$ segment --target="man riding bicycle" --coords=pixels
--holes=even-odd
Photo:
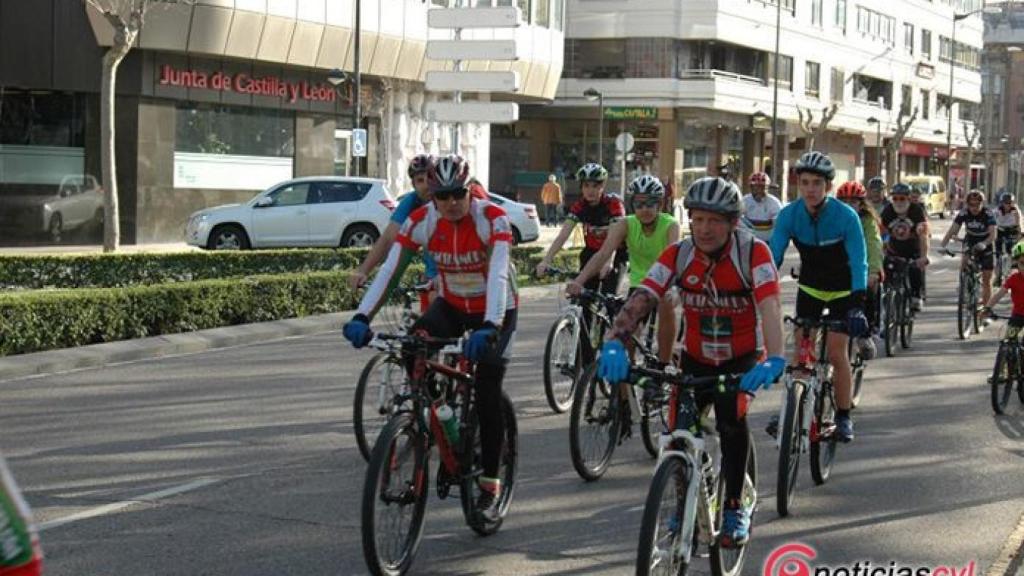
[[[768,246],[738,225],[743,205],[738,187],[719,177],[704,177],[693,183],[688,190],[683,204],[689,212],[692,236],[667,247],[616,318],[599,360],[599,376],[613,383],[627,379],[630,364],[625,346],[636,328],[672,287],[678,288],[683,305],[685,332],[680,367],[685,374],[696,376],[745,373],[740,387],[750,392],[777,381],[784,368],[782,321],[778,274]],[[745,414],[749,398],[746,394],[719,395],[697,398],[702,409],[713,402],[721,444],[726,500],[720,546],[739,547],[750,539],[750,512],[740,504],[750,440]],[[768,359],[758,362],[766,351]]]
[[[765,242],[769,241],[778,215],[782,208],[782,203],[778,198],[766,191],[771,184],[770,178],[763,171],[752,174],[749,180],[750,193],[743,198],[744,208],[743,219],[757,237]]]
[[[877,213],[881,215],[888,203],[886,196],[886,184],[884,179],[879,176],[875,176],[869,180],[867,187],[868,195],[868,200]]]
[[[864,336],[869,326],[864,311],[867,277],[866,246],[860,218],[855,210],[837,199],[828,196],[836,172],[830,157],[822,153],[814,151],[802,155],[795,167],[801,198],[787,205],[780,213],[770,246],[777,266],[781,265],[791,239],[799,252],[801,264],[796,307],[797,318],[816,320],[822,318],[825,307],[829,310],[828,316],[846,320],[847,329],[829,331],[827,343],[828,358],[834,369],[837,411],[836,438],[844,443],[854,438],[851,410],[852,374],[848,351],[849,338]],[[800,340],[802,331],[797,327],[796,338]]]
[[[645,175],[634,180],[629,187],[634,214],[613,224],[601,248],[586,264],[575,279],[567,284],[566,291],[572,295],[578,295],[591,278],[595,277],[610,259],[618,246],[625,242],[629,259],[630,294],[638,289],[664,249],[678,241],[681,229],[676,218],[659,210],[666,192],[660,180],[653,176]],[[658,335],[659,357],[664,362],[670,362],[675,338],[675,320],[672,296],[667,294],[658,308]]]
[[[474,387],[479,415],[483,474],[479,479],[481,491],[476,507],[478,518],[489,524],[499,519],[498,505],[501,486],[498,476],[505,424],[501,403],[502,383],[516,327],[518,296],[515,289],[515,272],[509,257],[513,239],[511,225],[503,209],[487,201],[470,197],[467,185],[469,166],[460,156],[450,155],[436,161],[429,171],[429,186],[434,200],[414,211],[404,225],[384,264],[360,304],[356,315],[344,327],[343,334],[357,349],[366,346],[373,337],[368,324],[393,288],[397,285],[414,255],[422,248],[434,258],[438,268],[437,285],[439,296],[411,328],[412,333],[421,331],[435,337],[448,338],[461,336],[466,330],[474,330],[464,346],[464,355],[476,365]]]
[[[1020,240],[1021,224],[1021,214],[1015,202],[1013,195],[1004,191],[999,198],[999,204],[995,211],[997,231],[996,249],[998,253],[1009,256],[1014,245]]]
[[[904,183],[898,183],[892,187],[891,200],[881,215],[882,224],[888,236],[886,247],[886,253],[910,260],[914,263],[909,269],[909,276],[911,291],[911,307],[915,312],[922,310],[922,289],[924,273],[929,263],[928,255],[930,240],[930,234],[928,220],[923,207],[910,201],[911,187]]]
[[[979,190],[972,190],[966,196],[966,207],[958,213],[941,243],[941,248],[948,253],[947,245],[952,238],[956,237],[962,226],[966,232],[963,241],[964,252],[961,261],[962,266],[967,262],[968,252],[974,252],[982,274],[982,303],[988,302],[991,296],[992,278],[994,267],[994,244],[997,237],[997,225],[994,212],[984,205],[984,196]],[[990,321],[987,317],[982,320],[986,326]]]

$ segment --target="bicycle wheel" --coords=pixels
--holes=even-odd
[[[785,409],[780,427],[780,435],[778,474],[776,492],[776,507],[779,515],[783,517],[788,516],[790,507],[793,501],[801,450],[801,435],[802,407],[806,386],[805,382],[798,380],[794,380],[787,392]]]
[[[974,304],[969,304],[971,295],[971,291],[969,286],[970,280],[966,273],[961,273],[958,288],[957,311],[957,327],[959,339],[963,340],[967,339],[970,333],[972,325],[971,315],[973,315]]]
[[[579,374],[580,360],[579,339],[573,337],[575,319],[563,316],[550,329],[545,347],[543,373],[545,394],[549,405],[555,413],[564,413],[570,406],[573,398],[574,384]]]
[[[725,499],[725,479],[720,473],[718,483],[718,489],[716,495],[713,533],[715,536],[709,549],[711,569],[714,576],[733,576],[741,574],[747,546],[743,546],[736,548],[723,548],[719,546],[717,536],[722,528]],[[741,500],[744,507],[749,509],[752,514],[755,509],[757,500],[757,492],[756,488],[757,476],[756,451],[752,435],[750,435],[745,478]]]
[[[837,443],[835,432],[836,409],[834,399],[832,385],[827,383],[821,389],[816,399],[814,409],[814,419],[811,426],[810,437],[810,465],[812,478],[817,485],[825,483],[830,476],[835,458]]]
[[[911,300],[909,296],[910,293],[908,288],[904,288],[902,302],[903,300],[900,322],[900,342],[903,349],[910,349],[912,345],[912,341],[914,324],[914,313],[911,309]]]
[[[421,538],[427,495],[429,452],[426,438],[419,430],[411,414],[403,413],[394,417],[379,435],[366,472],[362,504],[362,539],[364,558],[370,571],[376,576],[395,576],[403,574],[410,568]]]
[[[992,407],[996,414],[1004,414],[1010,396],[1012,392],[1015,369],[1012,365],[1011,354],[1004,343],[1000,343],[995,362],[992,375],[990,379],[991,391],[991,399]]]
[[[399,356],[384,352],[374,356],[368,361],[360,375],[354,395],[353,412],[353,428],[359,450],[365,460],[369,461],[377,436],[392,416],[394,399],[401,391],[405,381],[406,374]]]
[[[891,288],[886,289],[886,294],[883,300],[883,319],[881,325],[883,339],[887,356],[892,357],[896,355],[897,348],[898,326],[896,320],[896,312],[897,306],[895,290]]]
[[[513,404],[507,394],[502,392],[502,407],[505,423],[505,434],[498,476],[501,480],[501,490],[498,507],[499,519],[492,523],[481,523],[475,516],[475,505],[480,489],[477,481],[483,472],[482,467],[478,425],[468,432],[471,436],[473,450],[471,467],[468,472],[464,472],[460,488],[460,498],[466,523],[473,531],[482,536],[487,536],[495,533],[499,530],[508,511],[514,495],[518,450],[517,422]]]
[[[651,388],[641,391],[641,410],[642,414],[640,426],[641,430],[641,436],[645,448],[652,458],[657,458],[659,451],[659,439],[662,433],[668,430],[669,391],[664,385],[657,388]]]
[[[851,408],[856,408],[860,401],[861,397],[865,362],[860,354],[860,348],[856,344],[854,339],[850,337],[848,348],[848,356],[850,360],[852,381]]]
[[[974,275],[971,282],[970,299],[971,323],[974,334],[981,334],[981,327],[978,318],[978,292],[980,288],[980,283],[977,275]]]
[[[667,576],[685,575],[688,567],[684,562],[680,547],[682,543],[680,532],[688,515],[693,515],[695,510],[686,510],[686,493],[692,478],[692,471],[687,463],[680,456],[671,456],[662,460],[652,478],[644,509],[640,531],[636,565],[636,576],[662,575]]]
[[[572,464],[579,475],[586,481],[598,480],[606,471],[618,440],[620,426],[619,407],[619,393],[607,394],[600,390],[604,381],[597,377],[597,364],[595,363],[585,370],[576,386],[571,412],[570,427],[570,449]]]

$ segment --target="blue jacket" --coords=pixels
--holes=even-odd
[[[813,219],[806,207],[803,199],[793,201],[784,207],[777,218],[770,245],[777,267],[781,265],[788,243],[792,240],[801,257],[800,284],[814,289],[826,291],[866,291],[867,277],[866,246],[861,222],[856,210],[833,197],[827,197],[824,206]]]

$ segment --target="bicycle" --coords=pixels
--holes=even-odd
[[[432,446],[437,445],[440,461],[436,476],[436,493],[440,499],[447,499],[453,486],[458,488],[465,522],[475,532],[485,537],[498,531],[509,509],[514,494],[518,447],[516,415],[511,400],[503,393],[502,404],[506,426],[499,475],[502,485],[498,504],[499,520],[485,524],[476,518],[475,503],[480,491],[476,481],[482,473],[477,411],[473,391],[472,365],[460,354],[462,339],[400,334],[377,334],[378,339],[397,342],[409,376],[407,389],[394,401],[395,412],[377,440],[366,473],[362,504],[362,540],[364,557],[373,575],[403,575],[411,566],[422,535],[428,489],[429,459]],[[437,410],[446,406],[452,408],[454,424],[442,423]],[[431,360],[434,355],[453,354],[459,359],[452,365]],[[411,469],[402,471],[407,463]],[[406,511],[410,518],[402,519]]]
[[[840,320],[823,320],[797,319],[787,316],[785,322],[802,329],[802,337],[799,343],[797,364],[786,367],[784,375],[786,394],[780,411],[779,424],[780,433],[776,434],[779,459],[776,498],[776,507],[780,516],[788,516],[793,502],[800,457],[802,453],[809,452],[811,474],[815,484],[821,485],[829,479],[835,460],[837,441],[835,434],[836,403],[832,367],[827,358],[827,337],[830,330],[845,329],[846,323]],[[809,334],[816,330],[815,338]]]
[[[584,371],[576,384],[570,417],[570,455],[575,470],[585,481],[596,481],[606,472],[616,446],[632,434],[632,423],[635,417],[640,419],[641,435],[645,448],[652,457],[658,456],[657,439],[661,431],[666,429],[668,417],[667,411],[668,395],[664,387],[642,380],[625,387],[626,393],[621,393],[624,388],[618,385],[609,386],[607,382],[597,376],[598,363],[595,361]],[[605,295],[599,292],[584,290],[580,296],[600,302],[603,311],[595,314],[595,322],[608,326],[625,301],[622,297]],[[638,364],[642,366],[659,365],[658,357],[638,337],[632,336],[633,352],[639,356]],[[636,388],[642,389],[643,393],[638,400]]]
[[[914,265],[913,260],[894,255],[886,255],[884,264],[886,275],[882,288],[882,301],[880,326],[887,356],[891,357],[895,356],[899,346],[905,349],[911,348],[915,314],[911,305],[911,293],[909,266]]]
[[[737,374],[703,377],[684,376],[672,365],[661,371],[639,367],[632,369],[642,376],[671,385],[669,432],[661,434],[659,461],[651,481],[642,518],[636,567],[636,575],[664,574],[669,575],[685,574],[692,558],[702,546],[707,546],[712,572],[715,576],[733,576],[741,573],[746,547],[726,548],[719,546],[718,539],[722,525],[725,500],[725,480],[716,464],[717,448],[707,448],[717,437],[713,427],[705,420],[706,412],[699,411],[696,398],[698,394],[736,393],[743,374]],[[756,453],[751,438],[741,501],[743,506],[754,512],[757,500],[756,482],[757,478]]]
[[[991,387],[991,401],[994,412],[999,415],[1004,414],[1011,394],[1013,390],[1014,381],[1016,381],[1019,400],[1024,404],[1024,352],[1020,338],[1021,329],[1017,327],[1007,327],[1000,341],[992,374],[988,381]],[[1008,320],[1009,317],[991,313],[990,318]]]
[[[995,270],[995,283],[1000,286],[1012,271],[1014,265],[1010,253],[1011,248],[1020,238],[1020,232],[1018,227],[1011,227],[1009,228],[1001,228],[997,237],[995,248],[996,263]]]
[[[961,268],[958,283],[957,314],[957,326],[959,339],[966,340],[971,333],[980,334],[980,327],[978,319],[978,299],[980,294],[981,270],[978,261],[979,256],[977,252],[971,249],[956,251],[945,249],[946,254],[951,256],[968,253],[967,261]]]
[[[371,357],[360,373],[353,399],[353,428],[358,448],[364,460],[369,461],[376,438],[394,412],[393,399],[402,392],[405,374],[398,347],[393,343],[375,339],[369,344],[379,352]],[[383,324],[400,333],[406,333],[425,310],[426,306],[421,297],[431,290],[431,283],[402,284],[394,290],[392,300],[399,304],[398,310],[390,312]],[[413,310],[414,303],[420,303],[419,313]]]

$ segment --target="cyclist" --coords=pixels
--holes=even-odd
[[[849,337],[863,336],[868,330],[868,322],[863,311],[867,281],[866,249],[862,225],[856,211],[838,200],[828,197],[835,174],[834,165],[828,156],[815,150],[802,155],[795,167],[801,198],[789,203],[780,214],[770,243],[776,265],[781,265],[788,245],[792,239],[800,254],[801,268],[795,314],[800,318],[819,319],[827,306],[831,318],[846,319],[846,330],[829,331],[827,346],[828,357],[833,367],[837,409],[836,438],[846,443],[854,438],[853,423],[850,417],[851,399],[851,367],[847,351]],[[798,328],[797,341],[802,337]]]
[[[999,198],[999,204],[995,211],[997,231],[996,251],[1001,254],[1010,255],[1013,247],[1020,238],[1021,224],[1021,214],[1015,202],[1013,195],[1004,191]]]
[[[684,202],[690,216],[692,236],[668,247],[649,271],[639,290],[635,291],[614,321],[614,327],[602,349],[598,374],[612,383],[628,377],[629,363],[624,345],[645,316],[657,306],[661,298],[673,287],[679,290],[683,305],[685,332],[679,366],[685,373],[698,376],[746,372],[740,387],[751,392],[777,381],[784,368],[782,321],[778,274],[767,245],[739,226],[742,204],[741,193],[735,185],[720,177],[704,177],[689,186]],[[721,444],[726,501],[720,543],[724,547],[742,546],[750,539],[750,511],[740,505],[749,441],[746,414],[749,395],[719,395],[697,399],[702,409],[713,402]],[[758,361],[766,351],[768,358]]]
[[[980,191],[975,189],[968,193],[966,199],[966,207],[958,213],[949,229],[941,242],[941,248],[949,253],[947,246],[948,242],[957,235],[962,227],[966,230],[963,241],[964,253],[961,260],[962,265],[966,263],[967,251],[973,251],[976,255],[982,274],[982,302],[988,302],[991,296],[992,275],[994,268],[994,245],[997,235],[997,228],[995,214],[988,207],[984,206],[984,196]],[[987,316],[983,321],[986,326],[989,322]]]
[[[884,179],[879,176],[875,176],[869,180],[867,187],[868,195],[868,200],[879,215],[882,212],[888,203],[886,196],[886,184]]]
[[[498,475],[505,423],[501,405],[501,387],[516,327],[518,297],[515,287],[515,272],[510,259],[510,249],[513,239],[510,222],[501,208],[487,201],[471,197],[467,189],[468,163],[456,154],[438,159],[429,171],[429,185],[434,201],[414,211],[404,225],[384,264],[361,302],[356,315],[344,327],[343,334],[357,349],[367,345],[372,338],[369,323],[385,299],[385,295],[397,284],[413,256],[422,248],[432,255],[438,267],[437,286],[439,295],[412,328],[411,332],[423,331],[437,337],[457,337],[467,330],[474,330],[463,347],[466,358],[477,363],[474,387],[479,413],[483,474],[478,481],[482,490],[475,509],[478,519],[491,524],[498,519],[497,505],[501,487]]]
[[[767,189],[771,184],[770,178],[763,172],[756,172],[749,178],[750,193],[743,198],[745,213],[743,217],[745,222],[757,237],[765,242],[769,241],[778,214],[782,207],[781,201],[773,195],[768,193]]]
[[[401,227],[413,211],[430,202],[431,194],[428,183],[428,174],[435,158],[427,154],[419,154],[410,161],[407,171],[415,189],[405,195],[391,215],[390,221],[361,264],[349,277],[349,283],[353,289],[361,287],[366,283],[369,274],[385,257],[394,243]],[[425,276],[429,281],[437,275],[436,267],[429,255],[424,255]]]
[[[882,225],[888,236],[885,253],[914,261],[908,271],[911,289],[911,307],[915,312],[922,310],[922,292],[924,273],[929,263],[927,255],[929,251],[930,235],[928,220],[923,207],[919,204],[910,203],[911,187],[904,183],[898,183],[892,187],[889,203],[881,214]]]
[[[601,249],[587,263],[576,278],[567,285],[567,292],[577,296],[590,278],[595,277],[612,255],[615,246],[619,246],[625,241],[628,253],[630,293],[638,289],[664,249],[678,241],[680,233],[679,222],[671,215],[658,210],[666,194],[666,190],[660,180],[653,176],[645,175],[637,178],[631,183],[629,189],[634,214],[613,224]],[[664,298],[658,309],[658,347],[660,360],[667,363],[671,358],[675,336],[675,321],[673,301],[669,296]]]
[[[0,543],[0,575],[21,576],[37,576],[42,573],[42,554],[40,549],[37,531],[33,521],[31,512],[11,474],[2,456],[0,456]]]
[[[882,277],[882,240],[880,230],[880,220],[871,203],[867,199],[867,189],[858,181],[849,181],[840,185],[836,197],[858,212],[865,240],[868,270],[867,291],[864,308],[873,332],[877,331],[878,325],[877,295]],[[875,357],[876,349],[872,336],[870,335],[858,339],[858,345],[861,351],[861,355],[866,361]]]
[[[1024,271],[1024,242],[1019,242],[1011,248],[1011,254],[1017,269],[1006,278],[1002,286],[987,303],[985,311],[990,313],[993,307],[997,305],[1009,291],[1013,304],[1011,317],[1008,322],[1008,326],[1015,328],[1024,328]]]

